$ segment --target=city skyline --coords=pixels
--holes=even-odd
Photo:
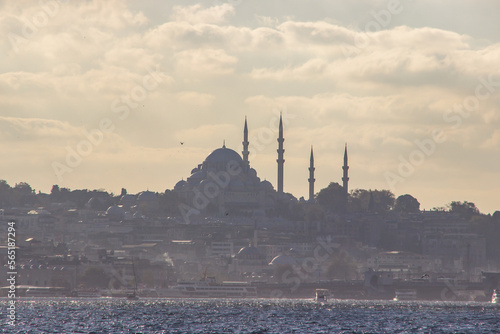
[[[467,1],[447,2],[375,1],[341,2],[315,1],[306,5],[298,1],[272,3],[243,1],[181,1],[142,3],[135,1],[91,1],[77,4],[54,0],[41,3],[7,1],[0,5],[0,51],[6,56],[0,67],[0,152],[3,161],[0,176],[13,186],[22,180],[41,192],[49,192],[53,184],[73,189],[104,189],[118,194],[123,186],[132,194],[147,189],[159,192],[170,189],[206,156],[224,143],[236,152],[242,153],[242,130],[246,115],[248,122],[248,159],[262,180],[268,180],[277,188],[276,156],[279,116],[282,112],[285,136],[284,191],[308,199],[311,144],[314,148],[315,193],[332,182],[342,183],[344,146],[347,141],[349,156],[349,189],[390,189],[396,196],[409,194],[418,199],[423,209],[443,206],[453,201],[473,201],[484,214],[500,209],[496,195],[500,187],[498,176],[500,138],[498,105],[500,101],[500,74],[496,66],[500,56],[500,26],[495,17],[500,11],[500,4],[487,0],[481,8]]]

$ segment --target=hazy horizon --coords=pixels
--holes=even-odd
[[[500,101],[500,21],[500,3],[488,0],[479,4],[464,0],[456,1],[274,1],[223,0],[205,1],[98,1],[72,2],[52,0],[42,2],[6,0],[0,4],[0,51],[4,56],[0,65],[0,151],[3,160],[0,176],[12,186],[22,181],[43,192],[49,192],[53,184],[72,189],[104,189],[119,195],[122,187],[133,193],[148,189],[159,193],[171,188],[225,141],[227,147],[241,154],[245,115],[248,122],[251,155],[249,159],[258,176],[277,186],[277,118],[283,112],[285,143],[284,191],[307,198],[310,146],[314,146],[316,193],[333,181],[341,184],[344,144],[349,145],[349,189],[390,189],[395,195],[412,194],[424,209],[443,206],[453,201],[473,201],[483,214],[499,210],[500,116],[497,107]]]

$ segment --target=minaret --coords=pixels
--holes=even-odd
[[[343,170],[343,177],[342,179],[343,183],[343,187],[346,194],[348,194],[348,183],[349,179],[348,174],[348,170],[349,168],[348,163],[347,144],[345,144],[344,160],[344,164],[342,168]]]
[[[284,153],[283,144],[284,140],[283,135],[283,131],[282,116],[280,112],[279,132],[279,136],[277,140],[278,142],[278,151],[277,149],[278,157],[277,161],[278,165],[278,177],[277,188],[278,194],[283,194],[283,185],[284,163]]]
[[[242,143],[243,145],[243,150],[242,152],[244,164],[245,163],[248,167],[249,163],[248,159],[249,153],[248,148],[249,144],[248,139],[248,135],[247,120],[245,115],[244,132],[244,138]]]
[[[313,202],[314,200],[314,181],[315,183],[314,173],[315,169],[314,164],[313,149],[311,145],[310,161],[309,174],[309,180],[308,178],[309,184],[309,202]]]

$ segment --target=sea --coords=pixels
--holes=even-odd
[[[8,299],[2,298],[0,302],[2,323],[0,331],[4,333],[500,333],[500,307],[484,302],[406,302],[382,301],[331,300],[319,303],[312,300],[294,299],[142,299],[135,301],[113,298],[78,299],[60,298],[16,299],[16,319],[15,326],[8,324]]]

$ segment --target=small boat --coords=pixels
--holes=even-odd
[[[494,289],[493,292],[492,296],[491,303],[498,304],[500,305],[500,289]]]
[[[326,302],[329,296],[329,290],[325,289],[316,289],[315,292],[315,301],[320,302]]]
[[[126,295],[127,300],[139,300],[139,298],[136,294],[135,291],[133,292],[131,292]]]
[[[137,275],[135,270],[134,259],[132,256],[132,267],[134,278],[134,288],[133,292],[127,293],[128,294],[126,296],[127,300],[138,300],[139,298],[137,295]]]
[[[394,299],[392,300],[397,301],[413,301],[417,300],[417,295],[416,290],[396,290]]]

